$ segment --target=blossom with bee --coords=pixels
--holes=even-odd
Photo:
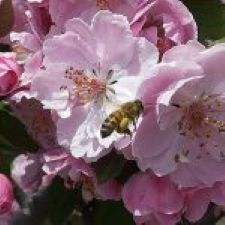
[[[100,11],[93,19],[90,26],[80,19],[76,18],[68,21],[66,25],[66,33],[45,41],[43,51],[44,57],[43,68],[36,74],[31,82],[31,90],[33,95],[40,100],[45,108],[51,109],[57,111],[60,118],[57,122],[58,143],[71,150],[72,154],[76,157],[84,157],[94,159],[108,152],[105,148],[109,148],[113,142],[122,136],[115,132],[107,138],[102,138],[100,132],[101,126],[105,119],[122,104],[136,99],[137,90],[143,79],[151,74],[152,67],[158,62],[158,54],[157,50],[153,45],[142,38],[133,37],[126,17],[106,11]]]
[[[154,77],[143,84],[143,102],[147,105],[153,103],[148,108],[147,112],[137,130],[132,147],[133,156],[137,159],[139,166],[143,171],[150,168],[159,176],[170,174],[174,181],[182,186],[195,186],[203,183],[208,184],[212,184],[217,181],[221,181],[225,179],[224,171],[225,167],[225,149],[224,145],[225,129],[225,103],[224,99],[225,87],[225,79],[224,75],[225,71],[224,63],[225,57],[225,44],[216,45],[212,48],[206,49],[196,42],[189,42],[188,44],[175,47],[166,53],[163,59],[163,63],[157,70]],[[183,52],[182,56],[177,58],[177,52]]]

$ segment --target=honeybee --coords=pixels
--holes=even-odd
[[[144,110],[143,103],[139,100],[135,100],[122,104],[119,109],[111,113],[104,121],[101,127],[100,132],[102,138],[105,138],[111,135],[114,130],[118,133],[131,135],[131,132],[129,128],[130,123],[132,122],[134,126],[136,126],[136,122],[140,115]]]

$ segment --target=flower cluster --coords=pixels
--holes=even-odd
[[[64,180],[65,188],[74,188],[81,185],[84,200],[88,202],[94,198],[103,199],[122,200],[127,210],[132,214],[136,225],[174,225],[184,218],[192,222],[201,219],[211,202],[217,205],[225,205],[225,44],[217,44],[208,48],[197,41],[198,35],[196,22],[187,7],[178,0],[21,0],[13,0],[15,23],[9,35],[1,38],[1,42],[9,46],[9,52],[0,52],[0,97],[9,103],[16,114],[26,127],[28,132],[36,142],[39,148],[37,153],[21,154],[14,159],[11,174],[15,183],[27,193],[37,192],[50,185],[53,179],[58,175]],[[122,156],[124,161],[136,164],[138,169],[123,183],[115,176],[103,182],[98,179],[95,165],[101,164],[110,153]],[[3,185],[0,177],[0,213],[11,210],[13,199],[10,186],[5,193],[7,183]]]

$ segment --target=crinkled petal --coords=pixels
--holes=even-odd
[[[90,69],[95,68],[94,66],[96,62],[95,46],[91,46],[82,39],[80,38],[78,34],[71,32],[73,31],[69,31],[64,34],[59,36],[55,36],[51,39],[45,41],[44,44],[43,48],[43,52],[45,56],[44,61],[44,65],[48,66],[49,64],[54,63],[66,63],[68,67],[73,66],[75,70],[86,69]],[[59,50],[60,48],[60,54],[56,54]]]
[[[57,131],[58,143],[66,148],[69,148],[71,142],[79,127],[86,118],[87,114],[87,113],[83,107],[76,107],[74,108],[73,109],[71,115],[69,118],[62,119],[58,119],[57,124]]]
[[[31,92],[36,98],[42,102],[45,108],[57,110],[59,114],[63,117],[67,117],[70,113],[70,107],[68,107],[68,100],[70,95],[69,90],[70,89],[63,89],[64,85],[68,87],[71,87],[69,80],[65,79],[64,75],[62,74],[65,74],[65,65],[61,64],[55,64],[50,67],[47,68],[47,70],[40,70],[36,74],[32,81],[31,88]]]

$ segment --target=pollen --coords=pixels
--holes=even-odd
[[[220,135],[221,133],[225,132],[225,121],[219,117],[223,103],[222,99],[217,95],[212,95],[210,96],[202,94],[201,96],[195,96],[192,103],[190,104],[179,105],[178,110],[181,110],[181,116],[177,123],[177,126],[179,134],[188,138],[192,140],[199,140],[199,146],[200,150],[205,150],[206,154],[209,142],[210,144],[210,139],[214,136]],[[222,157],[222,153],[220,156]]]
[[[217,118],[216,115],[217,112],[220,112],[220,108],[222,104],[221,100],[216,96],[211,96],[203,95],[198,97],[196,96],[194,97],[194,101],[193,103],[189,105],[181,106],[182,114],[182,116],[178,123],[178,129],[181,134],[188,134],[198,138],[198,137],[202,137],[202,133],[204,136],[208,138],[212,135],[210,135],[212,129],[214,128],[219,132],[225,132],[225,121]]]
[[[77,98],[80,104],[83,105],[87,103],[93,99],[95,97],[102,93],[106,91],[106,86],[105,82],[97,78],[96,73],[93,69],[93,74],[87,74],[82,70],[74,70],[73,67],[69,67],[71,68],[65,70],[65,78],[68,79],[72,80],[74,84],[73,93]],[[64,86],[61,87],[64,88]]]
[[[99,10],[102,10],[109,9],[109,0],[96,0],[96,5]]]

